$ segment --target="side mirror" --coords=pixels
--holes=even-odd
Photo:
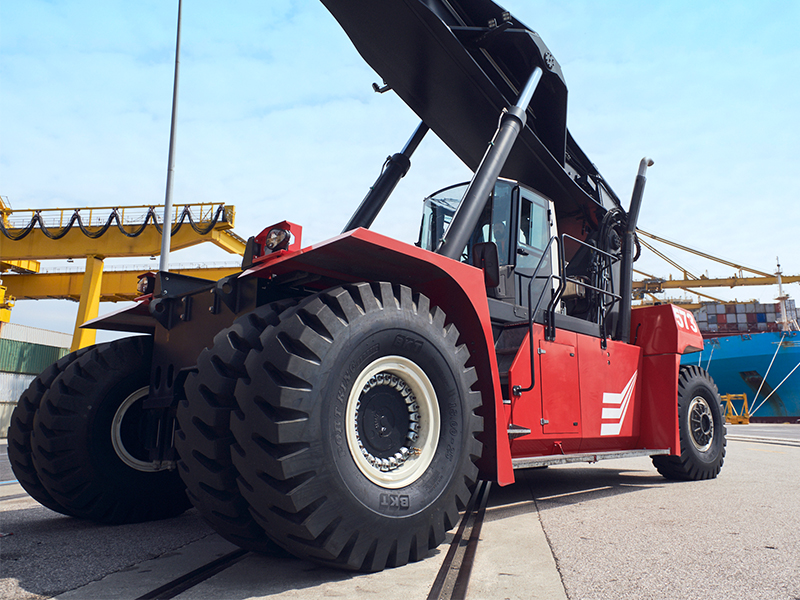
[[[500,276],[498,250],[497,245],[493,242],[477,243],[473,247],[473,266],[483,269],[486,288],[494,288],[498,286],[500,282]]]

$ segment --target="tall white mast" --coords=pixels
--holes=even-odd
[[[800,329],[795,319],[790,319],[788,315],[786,301],[790,297],[783,292],[781,274],[782,276],[781,268],[778,257],[776,257],[777,265],[777,269],[776,273],[778,289],[778,296],[776,299],[779,303],[781,313],[781,317],[778,321],[782,331],[796,330]]]
[[[163,221],[161,252],[159,271],[169,271],[169,264],[171,240],[172,216],[172,196],[176,131],[177,120],[180,44],[182,0],[179,0],[178,5],[177,35],[176,44],[174,78],[170,136],[168,158],[167,180]]]

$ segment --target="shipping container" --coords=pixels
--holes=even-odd
[[[7,339],[0,339],[0,372],[36,375],[68,353],[68,348],[62,348]]]
[[[69,334],[51,331],[43,329],[11,323],[5,323],[0,330],[0,339],[6,339],[37,344],[46,346],[63,347],[70,347],[73,337]]]
[[[0,372],[0,438],[6,438],[11,415],[21,394],[26,390],[35,377],[34,375]]]
[[[68,353],[71,342],[71,335],[38,328],[9,323],[4,323],[0,329],[0,437],[5,438],[12,413],[20,396],[39,373]]]

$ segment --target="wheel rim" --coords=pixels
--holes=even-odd
[[[152,472],[167,470],[170,466],[164,462],[156,462],[149,460],[148,452],[141,442],[142,434],[143,412],[142,400],[149,394],[149,387],[145,386],[135,391],[125,399],[117,410],[112,421],[111,434],[112,445],[115,452],[122,462],[137,471]]]
[[[706,399],[700,396],[695,396],[690,403],[688,411],[688,423],[690,431],[690,439],[697,450],[701,452],[705,452],[709,450],[712,444],[714,436],[714,422],[711,408]]]
[[[385,356],[373,362],[363,370],[354,383],[348,398],[345,415],[348,447],[357,467],[370,481],[384,488],[395,489],[409,485],[421,477],[433,460],[438,444],[440,429],[440,411],[434,388],[424,371],[413,361],[401,356]]]

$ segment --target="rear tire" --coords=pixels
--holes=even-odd
[[[66,367],[42,398],[31,438],[33,462],[41,482],[49,494],[73,516],[111,524],[139,522],[178,516],[190,506],[183,484],[176,471],[165,470],[150,462],[141,439],[143,415],[142,403],[148,394],[152,341],[149,337],[130,337],[94,347]]]
[[[66,355],[48,367],[34,379],[20,398],[12,414],[8,432],[8,457],[13,471],[19,483],[28,494],[42,505],[54,511],[71,516],[70,511],[61,505],[47,492],[36,472],[32,457],[31,436],[37,411],[40,405],[42,398],[53,382],[72,362],[85,353],[85,348]]]
[[[721,470],[726,452],[725,428],[720,399],[716,385],[705,370],[696,365],[681,366],[679,374],[678,399],[678,411],[681,452],[680,456],[668,455],[653,456],[654,467],[666,478],[680,480],[701,480],[715,478]]]
[[[284,553],[269,538],[262,527],[253,519],[247,503],[242,497],[237,484],[238,473],[231,458],[235,441],[230,429],[230,414],[239,408],[233,393],[239,378],[246,377],[244,362],[250,350],[260,346],[259,333],[276,324],[278,313],[297,303],[290,300],[263,306],[236,320],[232,325],[215,336],[212,347],[203,351],[198,358],[197,371],[188,376],[185,385],[186,399],[179,404],[177,415],[179,426],[175,442],[180,458],[178,465],[179,472],[186,485],[189,498],[201,514],[222,537],[247,550],[270,553]]]
[[[249,378],[240,379],[235,392],[241,411],[231,418],[231,428],[242,452],[232,456],[241,475],[240,487],[257,521],[281,545],[297,556],[344,568],[374,571],[422,559],[445,538],[445,532],[455,525],[477,479],[482,419],[474,414],[480,404],[480,393],[470,390],[477,378],[465,345],[458,345],[459,332],[439,308],[431,307],[428,298],[405,287],[366,283],[334,289],[311,297],[280,315],[280,323],[260,335],[262,349],[251,350],[245,363]]]

